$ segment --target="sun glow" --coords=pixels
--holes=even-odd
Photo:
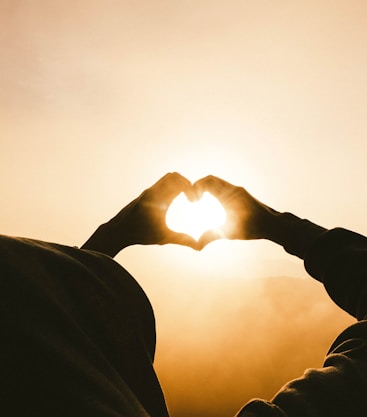
[[[211,194],[205,191],[202,197],[198,202],[189,202],[189,201],[183,192],[173,200],[167,211],[166,218],[166,223],[169,228],[176,232],[189,234],[190,235],[197,240],[205,231],[218,228],[223,225],[226,220],[226,213],[223,207],[217,199]]]

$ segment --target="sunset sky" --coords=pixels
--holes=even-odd
[[[289,211],[327,227],[341,226],[366,234],[367,88],[367,3],[363,0],[136,0],[0,0],[0,178],[1,184],[0,233],[81,246],[98,225],[107,220],[167,172],[178,171],[192,182],[211,173],[244,188],[278,211]],[[251,397],[271,398],[284,382],[301,375],[305,368],[320,366],[331,341],[352,320],[333,305],[320,285],[307,278],[301,262],[269,242],[219,242],[210,243],[201,253],[176,245],[126,248],[117,258],[146,290],[156,312],[158,339],[156,367],[173,417],[230,417]]]

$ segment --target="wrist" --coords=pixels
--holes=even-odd
[[[84,244],[80,249],[84,249],[96,251],[107,254],[112,257],[116,256],[121,250],[132,244],[124,239],[124,233],[118,234],[116,232],[117,229],[109,222],[107,223],[100,225],[97,229],[92,235]]]

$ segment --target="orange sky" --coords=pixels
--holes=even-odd
[[[261,200],[279,210],[290,211],[328,227],[343,226],[367,235],[365,171],[367,156],[365,113],[367,101],[365,76],[367,72],[366,29],[367,3],[362,0],[263,1],[225,0],[182,1],[46,0],[22,1],[0,0],[0,116],[1,232],[79,246],[93,230],[168,171],[177,170],[193,181],[210,173],[245,187]],[[267,242],[215,242],[199,254],[182,247],[135,247],[126,249],[117,259],[141,282],[153,302],[158,322],[157,367],[174,417],[200,415],[206,417],[231,416],[241,404],[253,396],[270,397],[287,379],[298,376],[305,367],[319,366],[329,344],[349,319],[332,305],[320,286],[307,279],[300,262]]]

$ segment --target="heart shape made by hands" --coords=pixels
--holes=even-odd
[[[226,213],[222,205],[213,195],[208,192],[204,192],[201,199],[191,203],[183,192],[173,200],[166,213],[166,223],[169,229],[176,232],[188,234],[197,240],[205,231],[218,228],[224,224],[226,220]]]

